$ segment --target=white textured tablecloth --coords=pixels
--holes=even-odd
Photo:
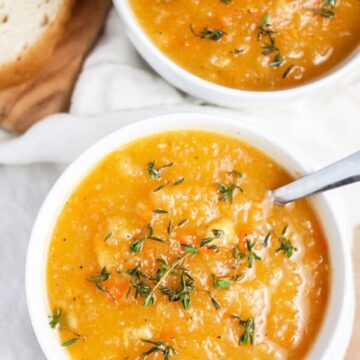
[[[179,111],[213,111],[222,112],[240,119],[245,116],[250,122],[294,144],[294,151],[299,147],[317,168],[360,149],[360,69],[337,83],[317,94],[275,107],[265,109],[247,108],[235,111],[217,108],[206,105],[177,91],[154,73],[150,69],[136,53],[125,36],[124,30],[114,10],[109,17],[104,34],[85,65],[74,92],[70,114],[62,114],[51,116],[37,124],[20,138],[0,131],[0,360],[36,360],[44,358],[33,334],[27,313],[24,294],[24,272],[26,248],[33,221],[45,195],[66,164],[101,137],[125,124],[158,114]],[[340,216],[346,216],[350,227],[360,223],[360,184],[336,191]]]

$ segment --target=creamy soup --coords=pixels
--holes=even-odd
[[[179,65],[195,75],[212,82],[232,88],[252,90],[275,90],[293,87],[310,81],[324,74],[344,60],[358,46],[360,39],[360,2],[356,0],[271,0],[266,2],[258,0],[129,0],[135,14],[144,30],[160,50]]]
[[[50,326],[59,334],[59,345],[65,348],[71,359],[267,359],[303,359],[311,348],[319,332],[328,302],[330,274],[327,244],[314,211],[305,200],[283,207],[273,206],[267,197],[268,191],[292,180],[291,176],[279,165],[257,149],[236,139],[213,133],[193,131],[163,132],[129,143],[110,154],[91,170],[65,203],[53,232],[48,255],[47,280]]]

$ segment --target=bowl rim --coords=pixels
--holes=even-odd
[[[345,59],[328,71],[312,80],[291,88],[263,91],[256,91],[236,89],[216,84],[195,75],[178,65],[163,53],[152,41],[147,35],[141,26],[132,10],[129,0],[114,0],[115,7],[125,25],[126,32],[133,45],[149,64],[164,78],[175,86],[190,94],[221,105],[238,107],[234,101],[256,102],[262,99],[266,104],[274,101],[288,99],[313,91],[333,82],[356,68],[360,61],[360,45],[357,46]]]
[[[68,359],[65,349],[61,348],[57,334],[48,324],[49,307],[46,296],[46,264],[52,231],[65,202],[77,186],[106,155],[132,141],[150,135],[165,131],[196,130],[216,132],[237,138],[259,149],[286,168],[290,173],[297,174],[310,172],[311,168],[305,157],[300,158],[290,150],[293,146],[271,134],[263,132],[244,120],[240,121],[223,115],[204,113],[177,113],[148,118],[123,127],[110,134],[92,146],[76,159],[61,175],[48,194],[39,212],[32,231],[27,253],[25,276],[26,298],[31,322],[40,346],[48,359]],[[309,360],[330,359],[335,352],[339,358],[344,355],[350,339],[354,317],[354,294],[350,250],[350,233],[344,223],[336,215],[336,210],[328,194],[318,194],[311,201],[329,244],[332,278],[328,308],[321,328],[308,356]],[[342,342],[335,341],[341,336]]]

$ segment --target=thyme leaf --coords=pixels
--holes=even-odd
[[[66,347],[70,346],[75,343],[81,339],[81,336],[77,334],[75,335],[77,336],[66,341],[61,344],[62,347]]]
[[[215,289],[223,289],[228,290],[230,285],[230,284],[234,282],[234,279],[232,278],[219,278],[214,274],[212,274],[213,280],[213,285]]]
[[[200,33],[196,33],[191,23],[190,26],[190,31],[197,37],[203,39],[207,39],[215,41],[221,40],[220,39],[227,33],[222,30],[216,29],[212,29],[207,27],[203,28],[203,29]]]
[[[255,339],[255,322],[254,318],[250,318],[245,320],[241,319],[238,315],[231,315],[232,318],[239,320],[239,325],[242,329],[243,327],[243,332],[241,336],[239,338],[239,345],[247,345],[249,341],[251,345],[254,345]]]
[[[176,354],[176,351],[174,347],[170,346],[167,342],[163,341],[154,341],[146,339],[140,339],[144,342],[152,345],[154,346],[147,351],[142,353],[141,355],[141,359],[144,359],[150,355],[154,353],[155,353],[159,352],[163,354],[163,358],[164,360],[168,360],[172,355]]]
[[[49,320],[49,324],[52,329],[54,329],[60,322],[60,320],[62,316],[62,310],[59,308],[57,308],[54,312],[54,313],[48,316]]]
[[[220,309],[220,305],[213,295],[209,292],[208,293],[211,302],[217,311],[218,310]]]
[[[154,161],[149,162],[146,170],[152,179],[157,179],[160,177],[160,173],[162,169],[169,167],[173,165],[173,163],[168,163],[156,168],[155,165],[156,160],[152,160]]]
[[[106,241],[112,237],[113,232],[111,231],[109,231],[106,235],[104,239],[104,241]]]
[[[200,246],[201,247],[203,247],[216,239],[218,239],[224,236],[225,234],[223,230],[217,229],[211,229],[211,231],[213,234],[213,236],[211,237],[205,238],[201,241]]]
[[[180,185],[180,184],[184,182],[185,178],[183,177],[181,177],[181,178],[174,182],[173,185],[174,186]]]

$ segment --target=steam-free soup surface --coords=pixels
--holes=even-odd
[[[59,345],[67,349],[71,359],[249,359],[303,359],[316,339],[326,310],[329,290],[329,265],[327,245],[313,210],[304,200],[287,207],[274,207],[267,199],[267,192],[292,180],[285,170],[261,152],[239,140],[212,133],[183,131],[163,133],[133,142],[110,154],[88,174],[66,202],[53,232],[48,256],[47,277],[50,323],[59,333]]]
[[[252,90],[274,90],[292,87],[312,80],[324,74],[344,60],[358,46],[360,39],[360,2],[356,0],[270,0],[265,2],[260,0],[129,0],[135,15],[146,33],[162,52],[182,67],[194,74],[209,81],[232,88]]]

